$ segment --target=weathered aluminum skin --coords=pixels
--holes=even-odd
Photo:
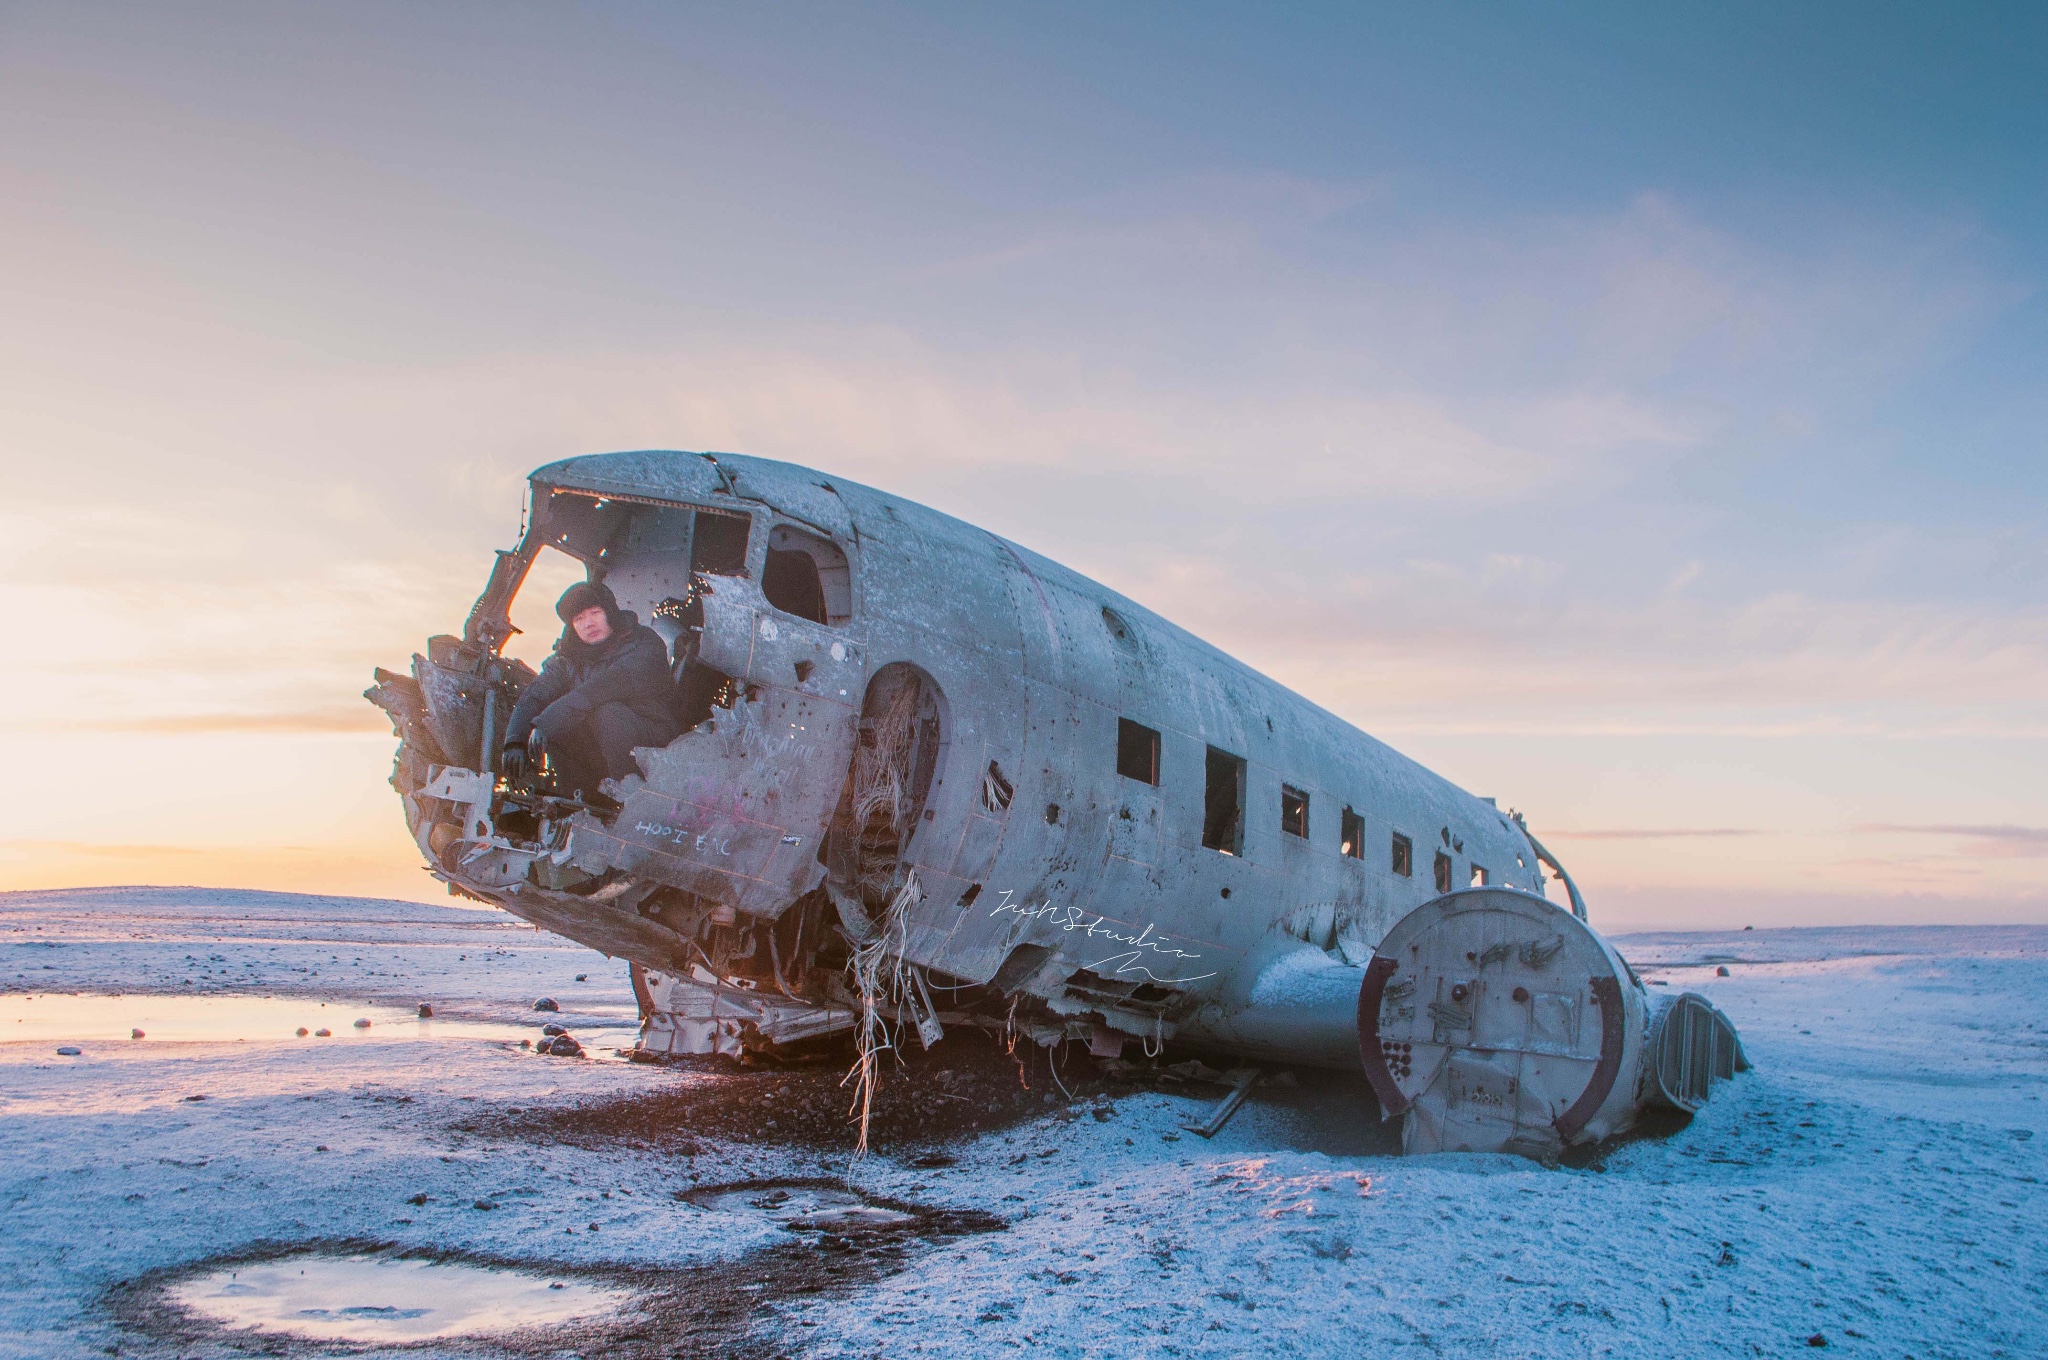
[[[1354,997],[1371,951],[1404,916],[1441,895],[1434,860],[1447,856],[1452,889],[1476,881],[1541,896],[1539,849],[1511,817],[1127,598],[1023,547],[913,502],[803,467],[734,455],[642,450],[566,459],[534,472],[533,530],[501,563],[462,640],[441,639],[416,663],[417,693],[384,672],[371,696],[391,711],[403,738],[397,782],[429,865],[455,888],[671,979],[712,962],[672,904],[682,900],[775,949],[795,946],[784,913],[829,891],[851,939],[866,929],[841,873],[848,847],[829,843],[859,745],[871,683],[911,667],[937,720],[936,755],[900,856],[902,890],[889,917],[901,959],[944,987],[1031,1002],[1024,1019],[1040,1037],[1190,1037],[1240,1052],[1357,1068],[1339,1021],[1313,1022],[1258,1003],[1261,976],[1289,955],[1312,950],[1324,993]],[[534,551],[552,540],[556,492],[746,516],[750,526],[744,572],[703,576],[697,659],[733,679],[736,699],[664,749],[638,752],[642,773],[616,783],[617,815],[578,812],[542,846],[480,835],[472,783],[454,780],[465,801],[437,799],[429,787],[445,766],[474,766],[495,743],[472,735],[490,712],[500,727],[518,682],[471,684],[463,667],[487,678],[504,635],[503,610]],[[769,603],[762,586],[770,537],[822,539],[846,560],[831,623],[798,617]],[[592,566],[644,620],[675,604],[676,574],[659,553],[615,549]],[[1241,854],[1202,846],[1209,747],[1245,760]],[[845,1008],[845,988],[777,955],[771,985],[794,1000]],[[1119,718],[1159,732],[1156,785],[1117,772]],[[1308,795],[1307,836],[1282,830],[1282,784]],[[1363,819],[1362,855],[1341,849],[1341,811]],[[1397,833],[1412,844],[1411,873],[1395,873],[1390,850]]]

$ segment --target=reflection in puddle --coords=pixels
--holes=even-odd
[[[842,1233],[906,1226],[917,1222],[913,1214],[869,1203],[856,1194],[841,1189],[800,1185],[721,1190],[693,1198],[702,1208],[764,1218],[793,1231],[816,1231]]]
[[[123,1047],[142,1042],[171,1041],[193,1042],[430,1039],[540,1039],[537,1026],[423,1017],[408,1009],[269,996],[122,994],[0,994],[0,1041],[119,1042]],[[575,1028],[579,1039],[593,1055],[614,1046],[630,1048],[638,1034],[637,1020],[620,1016],[612,1025]]]
[[[530,1327],[615,1318],[633,1297],[627,1291],[520,1272],[424,1260],[307,1255],[211,1272],[171,1288],[168,1295],[175,1304],[234,1329],[251,1328],[321,1340],[387,1343],[504,1333]]]

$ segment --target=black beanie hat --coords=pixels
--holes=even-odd
[[[615,597],[608,587],[600,582],[585,581],[573,585],[561,597],[556,606],[556,612],[565,624],[571,623],[576,615],[592,607],[604,608],[608,620],[615,620],[619,611]]]

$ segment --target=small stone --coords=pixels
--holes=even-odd
[[[131,1039],[136,1040],[140,1040],[146,1037],[145,1032],[139,1028],[133,1028],[131,1031]]]
[[[558,1003],[552,998],[543,997],[533,1002],[533,1010],[540,1012],[559,1012],[560,1008]]]
[[[372,1023],[368,1018],[360,1018],[353,1022],[356,1029],[366,1029],[371,1027]]]
[[[410,1197],[404,1202],[416,1206],[424,1206],[430,1202],[430,1196],[423,1192]]]
[[[314,1037],[331,1037],[331,1032],[326,1026],[314,1031]]]
[[[580,973],[576,975],[574,980],[579,983],[587,981],[588,975]]]
[[[1724,978],[1730,976],[1730,971],[1725,965],[1716,967],[1716,976]]]
[[[419,1018],[431,1018],[434,1013],[433,1008],[430,1003],[423,1002],[418,1005],[417,1011]]]
[[[520,1047],[523,1049],[531,1049],[533,1046],[531,1040],[522,1038],[520,1041]]]
[[[496,1210],[499,1206],[494,1202],[484,1199],[478,1199],[473,1202],[473,1208],[482,1211]]]
[[[1825,1348],[1829,1344],[1824,1334],[1816,1332],[1807,1338],[1806,1345],[1812,1348]]]
[[[198,1102],[205,1101],[208,1097],[203,1094],[195,1094],[182,1098],[187,1102]]]
[[[81,1056],[82,1050],[77,1047],[66,1046],[60,1047],[56,1050],[57,1055],[62,1056]]]
[[[297,1037],[308,1037],[309,1033],[308,1029],[302,1026],[297,1028],[296,1033]]]
[[[585,1054],[579,1042],[566,1033],[553,1038],[546,1046],[544,1050],[554,1056],[582,1058]]]
[[[323,1153],[330,1151],[328,1145],[316,1145],[314,1151]]]
[[[564,1026],[558,1023],[551,1022],[543,1025],[542,1033],[550,1037],[562,1035],[568,1032]]]

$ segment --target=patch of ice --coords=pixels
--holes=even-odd
[[[526,1272],[428,1260],[307,1255],[214,1271],[173,1287],[167,1294],[178,1305],[233,1329],[287,1334],[318,1340],[383,1344],[502,1334],[528,1328],[615,1317],[631,1303],[633,1295],[622,1289],[558,1280]]]
[[[322,1025],[321,1038],[346,1015],[366,1008],[293,997],[222,995],[19,993],[0,995],[0,1042],[64,1040],[80,1043],[118,1040],[159,1042],[296,1041],[311,1025]],[[533,1026],[427,1017],[394,1008],[376,1007],[340,1032],[356,1042],[419,1039],[516,1039],[534,1037]],[[607,1043],[630,1047],[638,1029],[586,1029],[579,1036],[588,1045]]]

